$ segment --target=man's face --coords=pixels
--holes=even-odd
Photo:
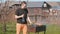
[[[21,6],[21,8],[25,8],[26,6],[27,5],[23,3]]]

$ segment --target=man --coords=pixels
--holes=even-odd
[[[16,34],[20,34],[21,29],[23,32],[23,34],[27,34],[27,20],[31,23],[32,23],[29,18],[28,16],[27,18],[28,11],[26,7],[26,2],[24,0],[21,4],[21,8],[17,9],[15,15],[16,20],[17,18],[16,30]]]

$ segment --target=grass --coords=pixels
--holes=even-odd
[[[60,34],[60,25],[50,24],[48,24],[47,27],[46,34]],[[16,29],[15,31],[16,27],[15,28],[16,24],[14,23],[7,23],[7,25],[5,26],[7,26],[6,29],[7,27],[7,31],[6,34],[16,34]],[[3,34],[2,28],[4,28],[2,26],[4,25],[0,23],[0,34]],[[30,34],[34,34],[32,31]],[[40,32],[40,34],[43,34],[43,32]]]
[[[46,33],[49,34],[60,34],[60,26],[56,25],[52,24],[54,25],[47,25],[47,29]]]

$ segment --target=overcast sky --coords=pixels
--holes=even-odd
[[[27,0],[30,1],[37,2],[41,1],[45,1],[54,2],[60,2],[60,0]],[[11,0],[14,1],[28,1],[26,0]],[[1,3],[1,1],[4,2],[7,0],[0,0]]]

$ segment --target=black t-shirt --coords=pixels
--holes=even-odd
[[[17,9],[15,13],[17,16],[22,16],[20,15],[24,14],[24,17],[23,18],[19,18],[17,19],[17,23],[26,24],[27,24],[27,18],[28,10],[27,9],[23,9],[19,8],[20,9]]]

